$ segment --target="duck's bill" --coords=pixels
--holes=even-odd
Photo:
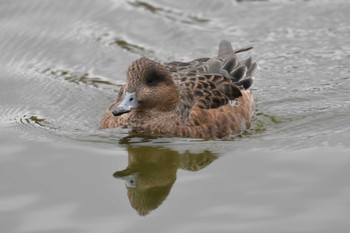
[[[130,112],[133,109],[139,106],[139,102],[138,102],[136,97],[135,92],[131,93],[127,92],[126,91],[123,100],[112,110],[112,114],[115,116],[119,116],[126,113]]]

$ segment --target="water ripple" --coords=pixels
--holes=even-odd
[[[153,14],[159,15],[164,18],[173,21],[177,21],[186,24],[190,24],[198,26],[199,25],[208,23],[210,20],[201,16],[192,14],[184,14],[184,12],[180,10],[176,10],[176,8],[167,8],[166,6],[162,5],[157,5],[154,3],[152,3],[144,1],[135,0],[133,1],[128,1],[128,4],[136,9],[140,9],[145,10]]]
[[[62,19],[62,5],[58,3],[44,3],[40,4],[24,3],[11,16],[5,17],[0,26],[4,35],[0,45],[3,54],[0,58],[0,62],[4,67],[1,72],[0,103],[3,113],[0,118],[0,126],[17,129],[30,135],[55,134],[80,140],[113,141],[120,139],[119,134],[125,136],[125,132],[101,133],[97,130],[99,120],[124,80],[128,64],[136,57],[145,56],[157,59],[164,57],[194,58],[214,52],[216,44],[224,36],[235,39],[237,43],[249,44],[253,41],[262,57],[259,62],[263,68],[256,81],[257,114],[250,131],[238,136],[245,139],[253,137],[312,137],[318,134],[327,134],[332,128],[336,131],[340,129],[333,118],[337,117],[341,125],[345,125],[349,106],[347,93],[348,89],[349,70],[346,62],[349,55],[348,45],[344,41],[350,31],[348,26],[341,17],[347,17],[343,12],[333,13],[329,11],[329,16],[338,27],[305,26],[302,19],[274,27],[270,27],[274,22],[264,18],[258,22],[253,18],[255,14],[265,14],[267,9],[272,10],[276,19],[285,19],[284,15],[279,11],[284,6],[276,3],[267,3],[253,11],[254,3],[247,2],[238,4],[231,1],[191,1],[184,3],[175,2],[130,0],[125,2],[115,1],[97,4],[95,9],[70,8]],[[121,78],[114,84],[105,72]],[[0,9],[3,13],[17,5],[10,4]],[[295,10],[301,9],[298,4],[288,3]],[[147,29],[157,26],[156,34]],[[314,20],[316,16],[309,15],[307,22]],[[312,43],[305,43],[312,37],[316,40]],[[246,22],[241,20],[244,13]],[[323,10],[318,10],[317,14],[322,14]],[[334,125],[328,127],[327,121]],[[289,16],[293,13],[284,12]]]
[[[121,49],[135,54],[150,57],[154,57],[154,51],[151,49],[146,47],[140,43],[134,42],[128,37],[127,39],[125,35],[121,35],[116,32],[111,28],[106,25],[102,25],[94,23],[82,22],[78,21],[73,25],[73,29],[76,33],[75,37],[81,40],[89,39],[97,42],[104,46],[116,46]]]

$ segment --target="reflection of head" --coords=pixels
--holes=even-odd
[[[128,192],[128,196],[131,206],[142,216],[147,215],[152,210],[156,209],[167,197],[176,179],[176,173],[178,168],[194,171],[200,170],[212,162],[216,157],[212,153],[207,151],[197,154],[192,154],[188,152],[181,154],[178,152],[170,149],[153,147],[134,147],[130,146],[128,149],[129,154],[128,155],[129,163],[127,168],[121,171],[117,171],[114,176],[125,181]]]
[[[142,190],[136,188],[132,188],[128,187],[128,197],[131,205],[139,214],[143,216],[147,215],[150,211],[156,209],[165,200],[169,193],[173,184],[174,183],[169,183],[168,185],[155,187]]]

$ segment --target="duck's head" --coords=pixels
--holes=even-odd
[[[112,110],[113,116],[118,116],[135,110],[144,111],[168,111],[174,108],[178,100],[178,89],[169,71],[161,64],[145,58],[140,58],[132,63],[128,68],[127,77],[127,83],[123,92],[121,99]]]

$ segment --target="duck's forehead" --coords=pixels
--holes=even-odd
[[[147,69],[147,64],[141,60],[141,62],[140,59],[134,62],[129,66],[127,74],[127,87],[128,91],[135,91],[137,87],[140,83],[143,78],[146,67]]]
[[[130,92],[134,92],[137,88],[137,87],[140,83],[140,79],[133,74],[134,73],[128,72],[127,81],[127,91]]]
[[[144,69],[145,66],[147,66],[147,64],[141,60],[141,61],[139,60],[134,61],[129,67],[128,70],[129,75],[130,74],[135,74],[139,72]]]
[[[139,79],[141,75],[142,67],[134,63],[129,67],[127,74],[128,80],[129,81],[133,79]]]

